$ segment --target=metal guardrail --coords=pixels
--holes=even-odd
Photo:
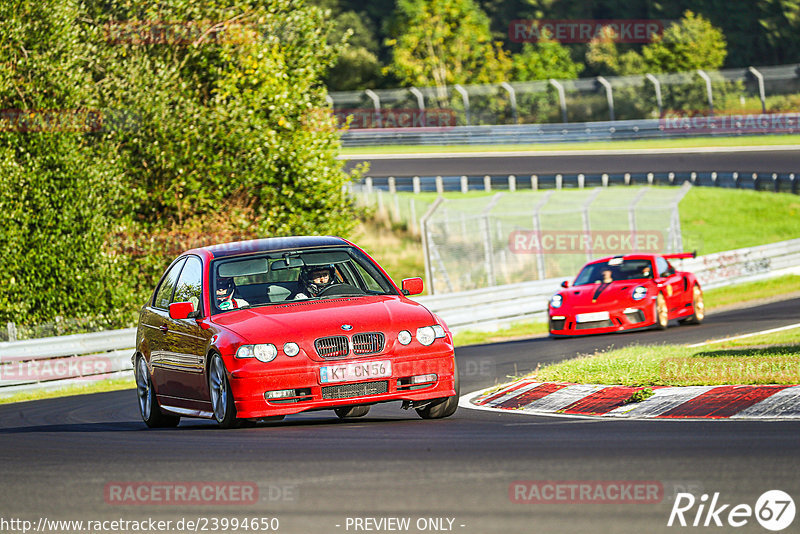
[[[58,389],[69,385],[86,384],[92,381],[130,376],[132,368],[130,359],[135,343],[136,328],[52,337],[0,343],[0,396],[34,390]]]
[[[656,119],[629,120],[544,124],[465,126],[430,128],[365,129],[345,131],[341,138],[343,147],[359,147],[393,145],[485,145],[575,142],[704,137],[778,134],[795,134],[800,132],[800,125],[796,119],[791,127],[755,129],[745,120],[733,121],[723,129],[707,128],[667,128],[664,120]]]
[[[0,343],[0,396],[24,391],[53,389],[100,379],[131,376],[131,356],[135,342],[135,328],[112,331]],[[453,331],[470,329],[479,330],[491,330],[521,320],[546,320],[548,298],[559,288],[561,277],[441,295],[419,297],[415,299],[442,317]],[[722,252],[684,261],[680,268],[694,272],[705,289],[768,278],[786,274],[800,274],[800,238],[783,242]]]

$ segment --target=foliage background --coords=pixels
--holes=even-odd
[[[235,239],[302,234],[346,234],[353,228],[355,212],[343,188],[351,178],[336,159],[340,138],[325,101],[326,89],[322,80],[336,56],[336,45],[329,40],[330,26],[322,9],[287,0],[243,1],[236,4],[171,0],[157,4],[130,1],[121,3],[28,0],[0,7],[0,110],[23,110],[27,115],[62,116],[88,109],[102,117],[102,125],[79,123],[65,131],[63,125],[48,124],[33,131],[8,122],[0,130],[0,207],[6,215],[0,234],[5,247],[0,266],[8,283],[0,285],[0,323],[40,324],[60,317],[92,317],[86,328],[130,324],[169,260],[186,248]],[[162,21],[165,27],[187,23],[208,31],[189,40],[110,38],[108,22]]]

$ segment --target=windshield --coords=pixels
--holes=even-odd
[[[397,295],[395,288],[366,255],[352,247],[331,248],[271,253],[244,257],[216,260],[211,264],[212,308],[218,313],[240,308],[263,306],[303,300],[317,300],[348,296],[383,295]]]
[[[614,281],[652,278],[652,270],[651,261],[646,259],[624,260],[613,258],[607,262],[593,263],[585,266],[578,275],[573,285],[575,286],[591,284],[609,283]]]

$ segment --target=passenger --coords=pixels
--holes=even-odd
[[[226,310],[240,308],[249,306],[249,303],[245,299],[234,298],[235,286],[233,278],[223,277],[217,277],[216,291],[217,307],[221,310]]]

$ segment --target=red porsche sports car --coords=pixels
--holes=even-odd
[[[457,410],[459,388],[452,336],[442,320],[423,306],[406,298],[423,290],[421,278],[404,279],[399,289],[378,264],[356,245],[337,237],[293,237],[255,240],[211,246],[187,251],[174,260],[141,310],[133,358],[140,412],[148,427],[176,426],[181,416],[215,419],[223,428],[236,426],[245,420],[280,419],[285,415],[314,410],[332,409],[341,419],[366,415],[371,404],[401,400],[403,408],[413,408],[425,419],[449,417]]]
[[[694,257],[694,253],[660,255],[648,254],[637,254],[609,257],[593,261],[584,266],[571,286],[565,280],[562,284],[563,289],[551,297],[549,308],[549,329],[552,336],[597,334],[654,327],[666,329],[670,320],[675,319],[682,323],[701,323],[704,317],[703,293],[698,281],[692,273],[675,270],[668,260]]]

